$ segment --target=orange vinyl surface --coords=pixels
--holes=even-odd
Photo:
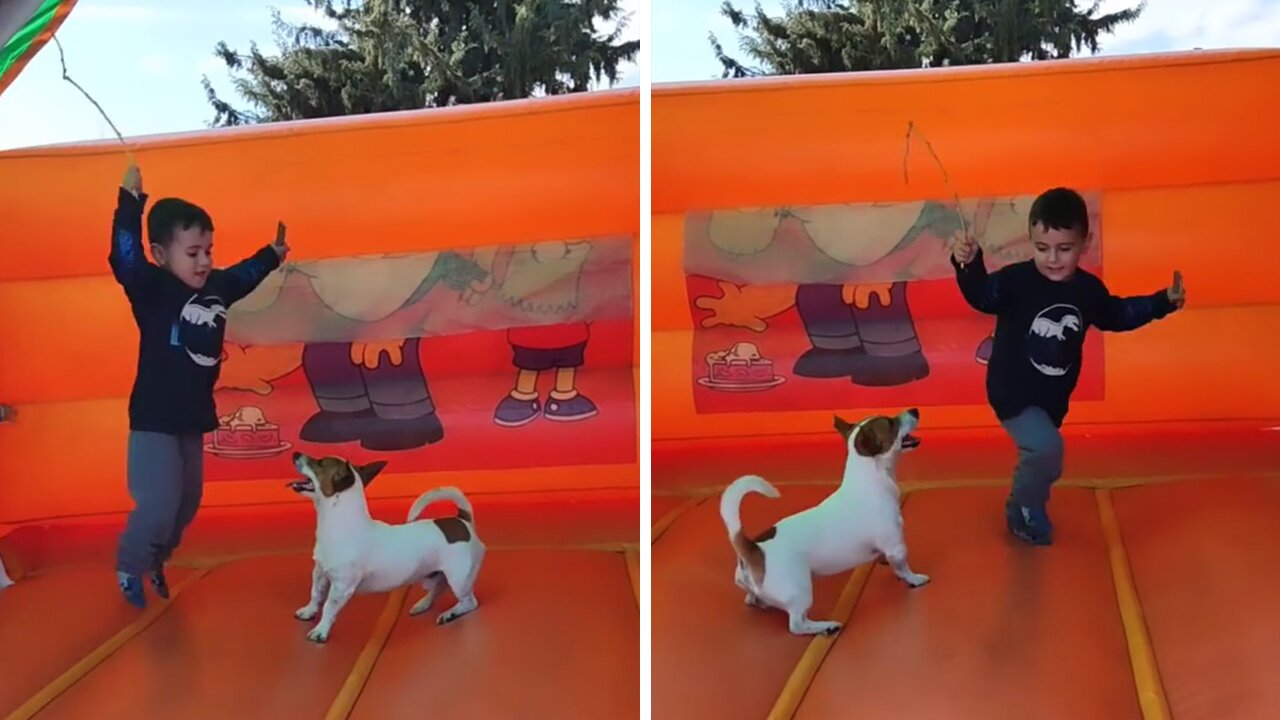
[[[314,532],[314,515],[305,501],[268,508],[211,508],[198,518],[169,575],[175,589],[197,568],[209,571],[166,604],[152,597],[155,621],[72,681],[58,679],[141,617],[121,600],[109,569],[120,519],[104,518],[21,528],[0,540],[6,555],[18,558],[26,572],[13,587],[0,591],[0,640],[8,657],[21,658],[0,683],[0,718],[137,717],[141,718],[342,717],[328,714],[348,676],[367,670],[368,680],[351,710],[351,717],[415,717],[427,706],[442,717],[564,717],[588,707],[592,717],[631,717],[638,706],[638,612],[623,551],[636,546],[638,527],[638,493],[618,491],[557,496],[480,496],[475,502],[478,529],[491,550],[476,586],[481,609],[445,628],[433,621],[454,599],[446,592],[427,614],[411,619],[406,612],[422,591],[414,587],[398,609],[389,639],[369,669],[356,663],[392,594],[357,595],[342,613],[325,647],[305,640],[308,625],[291,616],[306,600],[310,584],[309,534]],[[373,514],[388,520],[402,518],[408,499],[377,501]],[[52,700],[42,707],[22,706],[43,692]]]
[[[981,399],[982,367],[971,361],[985,321],[962,304],[951,278],[913,281],[911,308],[935,377],[904,388],[871,388],[791,377],[772,395],[811,385],[828,401],[823,409],[776,409],[770,412],[698,412],[690,368],[700,332],[685,268],[685,221],[700,212],[849,203],[894,203],[930,199],[1030,196],[1059,184],[1101,194],[1101,277],[1117,295],[1149,293],[1168,285],[1175,268],[1184,274],[1189,302],[1182,312],[1133,333],[1107,333],[1104,362],[1086,368],[1098,374],[1104,397],[1074,402],[1070,421],[1093,423],[1268,419],[1280,413],[1280,384],[1256,382],[1272,373],[1272,336],[1257,329],[1280,325],[1280,255],[1258,251],[1266,232],[1258,224],[1256,209],[1280,203],[1280,145],[1268,141],[1267,119],[1280,112],[1280,98],[1262,87],[1280,71],[1280,50],[1203,52],[912,71],[756,79],[656,87],[653,100],[653,431],[655,440],[814,433],[830,426],[830,408],[900,408],[905,402],[930,409],[931,428],[991,426],[995,421]],[[911,122],[942,159],[951,187],[919,138],[910,147],[909,182],[904,182],[905,130]],[[972,388],[970,401],[958,404],[930,399],[957,387]],[[1078,113],[1053,111],[1067,98],[1078,98],[1087,122]],[[742,335],[770,353],[767,335]],[[956,322],[979,323],[977,330],[956,330]]]
[[[0,554],[19,582],[0,592],[0,718],[135,718],[554,717],[634,718],[639,705],[639,615],[634,582],[639,537],[637,325],[639,93],[625,90],[525,101],[130,139],[152,201],[175,194],[196,201],[215,217],[218,265],[224,267],[272,240],[277,218],[287,222],[291,264],[265,306],[283,309],[289,340],[236,341],[262,307],[231,315],[216,401],[226,432],[206,436],[203,506],[171,563],[172,599],[136,613],[122,598],[114,577],[116,544],[131,503],[125,481],[129,397],[137,351],[137,332],[126,296],[108,273],[109,221],[126,158],[115,142],[0,152],[0,236],[12,241],[0,275],[0,400],[18,407],[17,422],[0,424]],[[490,550],[475,584],[480,609],[443,628],[434,622],[456,599],[446,590],[426,615],[407,617],[422,589],[355,596],[339,617],[326,646],[306,641],[309,625],[292,617],[309,595],[316,516],[312,504],[286,489],[292,450],[389,463],[369,489],[371,515],[398,524],[420,492],[447,484],[462,488],[475,508],[477,531]],[[495,408],[515,387],[514,337],[588,337],[580,369],[542,372],[533,382],[548,411],[517,427],[499,423]],[[326,410],[304,348],[342,343],[336,364],[360,377],[373,419],[351,437],[304,437],[305,422]],[[374,453],[379,429],[424,419],[382,415],[372,390],[381,386],[383,408],[430,377],[430,413],[447,429],[441,438],[412,432],[406,445]],[[565,372],[599,412],[552,418],[546,397]],[[397,274],[408,290],[375,313],[344,314],[334,303],[386,302]],[[362,352],[356,344],[421,342],[416,356]],[[357,331],[340,337],[312,337],[330,310]],[[234,438],[248,407],[259,411],[246,448]],[[377,324],[405,313],[420,315],[395,336]],[[427,518],[450,512],[448,504],[426,509]]]
[[[285,448],[341,453],[358,461],[373,459],[358,443],[303,438],[301,430],[322,394],[302,349],[358,340],[420,341],[418,372],[446,432],[443,441],[395,453],[373,496],[401,498],[437,482],[457,485],[467,493],[634,488],[638,478],[636,381],[639,304],[635,286],[639,248],[639,92],[622,90],[482,105],[264,125],[130,140],[152,202],[173,194],[197,202],[215,218],[216,264],[226,267],[271,241],[277,220],[287,222],[291,266],[271,276],[289,287],[230,320],[217,400],[220,417],[253,406],[279,427],[280,451],[245,459],[207,444],[205,507],[280,502],[282,480],[292,474]],[[131,507],[123,479],[130,393],[137,355],[137,330],[124,294],[109,272],[110,220],[126,159],[115,141],[13,150],[0,154],[0,236],[17,239],[0,270],[0,399],[19,408],[19,422],[0,427],[0,523],[118,512]],[[511,327],[528,331],[571,321],[527,300],[540,280],[556,288],[577,287],[579,295],[550,307],[590,307],[571,320],[588,326],[590,339],[574,385],[600,409],[586,421],[594,442],[582,443],[582,423],[536,421],[513,429],[495,424],[495,407],[515,386]],[[408,272],[405,259],[431,254],[477,269],[487,248],[490,288],[478,304],[454,302],[473,287],[436,282],[425,296],[400,295],[385,278]],[[283,313],[290,340],[239,346],[234,338],[261,312]],[[395,335],[377,335],[383,320],[471,305],[473,314],[435,330],[395,320]],[[332,312],[357,329],[341,339],[306,337],[313,312]],[[584,250],[582,264],[517,264],[513,257],[552,256],[572,245]],[[361,295],[385,305],[382,320],[332,309]],[[366,363],[363,382],[391,391],[401,379],[378,380]],[[545,405],[555,372],[541,372],[536,386]],[[346,291],[333,289],[353,276],[365,279]],[[548,273],[579,273],[575,285]],[[512,316],[516,301],[535,310]]]
[[[1280,385],[1274,381],[1274,327],[1280,327],[1277,256],[1262,249],[1256,209],[1280,203],[1280,149],[1263,126],[1280,105],[1260,84],[1280,71],[1280,50],[1207,52],[918,71],[754,79],[655,87],[653,103],[653,523],[653,708],[661,720],[896,720],[1049,718],[1122,720],[1257,719],[1280,717],[1280,699],[1269,672],[1280,660],[1275,607],[1280,601]],[[962,302],[950,276],[909,277],[909,312],[931,374],[892,386],[843,376],[802,376],[790,362],[806,330],[784,302],[781,314],[708,313],[700,302],[763,289],[781,297],[813,279],[742,280],[751,261],[791,268],[776,244],[808,251],[776,217],[798,217],[819,246],[817,206],[954,201],[925,145],[917,141],[904,162],[904,135],[909,122],[932,144],[962,200],[1029,196],[1065,184],[1100,197],[1100,275],[1116,295],[1154,293],[1180,268],[1189,291],[1186,309],[1134,333],[1094,334],[1080,390],[1065,426],[1066,468],[1049,508],[1057,528],[1053,548],[1031,548],[1009,538],[1002,507],[1017,452],[982,399],[983,366],[974,352],[988,330]],[[933,582],[911,591],[879,565],[817,580],[812,618],[847,622],[835,639],[791,637],[783,613],[747,607],[733,580],[735,559],[717,510],[720,489],[742,474],[760,474],[779,488],[781,499],[745,498],[742,519],[748,535],[831,493],[845,461],[831,414],[853,420],[906,406],[920,407],[922,445],[898,465],[911,565]],[[751,392],[710,392],[702,353],[749,340],[772,365],[776,378]],[[706,243],[715,212],[725,219],[719,239],[759,238],[759,246]],[[855,280],[840,280],[858,332],[864,334]],[[855,207],[846,226],[886,236],[872,221],[858,226]],[[734,257],[714,267],[714,248]]]

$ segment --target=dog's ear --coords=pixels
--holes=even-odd
[[[855,425],[846,421],[838,415],[833,415],[834,421],[834,427],[844,440],[847,443],[850,436],[853,432]]]
[[[363,485],[367,487],[372,481],[386,466],[388,462],[379,460],[355,467],[355,469],[362,481]]]

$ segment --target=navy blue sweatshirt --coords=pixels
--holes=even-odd
[[[142,245],[142,218],[147,196],[120,188],[114,218],[109,262],[114,276],[124,289],[140,332],[137,371],[129,402],[130,429],[175,434],[202,434],[218,427],[213,391],[220,369],[227,308],[253,291],[280,263],[279,255],[269,244],[249,258],[225,270],[211,270],[203,289],[193,289],[172,273],[148,261]]]
[[[1070,397],[1077,384],[1083,358],[1083,342],[1089,325],[1104,331],[1133,331],[1176,310],[1165,290],[1147,296],[1123,297],[1112,296],[1100,278],[1080,268],[1067,281],[1053,281],[1041,274],[1030,260],[1010,265],[988,274],[981,251],[963,268],[952,258],[959,286],[968,304],[978,311],[996,316],[996,328],[986,380],[987,399],[1000,420],[1011,419],[1029,407],[1041,407],[1059,428],[1068,412]]]

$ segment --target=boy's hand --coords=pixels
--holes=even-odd
[[[122,180],[121,185],[123,188],[131,193],[136,197],[141,193],[143,188],[140,170],[136,165],[130,165],[126,171]]]
[[[272,246],[277,253],[282,263],[286,259],[290,249],[286,239],[286,225],[282,222],[278,222],[277,233],[275,241]]]
[[[1174,271],[1173,283],[1166,291],[1167,296],[1170,301],[1176,308],[1181,309],[1185,303],[1185,290],[1180,271]]]
[[[978,249],[977,243],[969,236],[961,232],[956,235],[952,248],[953,256],[958,264],[962,265],[966,265],[976,257]]]

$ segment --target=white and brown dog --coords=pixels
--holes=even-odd
[[[405,524],[391,525],[371,518],[364,489],[385,466],[384,460],[359,466],[337,457],[314,458],[295,452],[294,465],[305,478],[288,484],[295,492],[313,499],[317,520],[310,602],[295,612],[297,619],[310,621],[320,614],[320,620],[306,637],[313,642],[326,642],[339,612],[356,592],[381,592],[420,582],[427,594],[408,611],[411,616],[427,612],[444,583],[454,593],[457,603],[437,617],[437,624],[446,624],[479,607],[473,588],[487,549],[476,533],[472,506],[460,490],[449,486],[424,493],[412,505]],[[424,509],[434,502],[448,499],[458,506],[457,516],[428,520],[417,519]]]
[[[846,441],[847,458],[841,485],[819,504],[790,516],[751,539],[742,532],[739,506],[747,493],[759,493],[772,498],[780,497],[777,489],[759,476],[741,476],[722,493],[719,511],[738,559],[734,582],[746,592],[746,603],[757,607],[781,609],[788,614],[790,633],[801,635],[833,634],[841,630],[841,623],[810,620],[807,616],[813,600],[812,575],[832,575],[878,559],[891,565],[896,576],[913,588],[929,582],[928,576],[913,572],[908,565],[895,465],[900,452],[918,447],[919,440],[911,434],[919,422],[919,411],[911,408],[895,417],[873,416],[853,425],[836,415],[835,428]]]

